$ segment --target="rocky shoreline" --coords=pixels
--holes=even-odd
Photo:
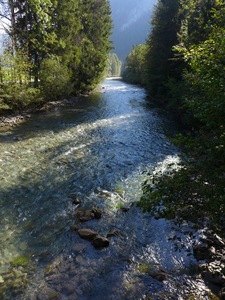
[[[206,231],[204,238],[200,238],[199,242],[193,246],[193,252],[196,259],[199,262],[197,271],[199,272],[204,280],[215,292],[220,298],[218,299],[225,299],[225,241],[221,237],[216,234],[210,231]]]
[[[0,116],[0,127],[13,127],[26,120],[30,118],[33,114],[46,111],[52,109],[50,108],[65,106],[69,105],[73,105],[78,99],[78,97],[69,97],[71,98],[61,100],[48,102],[44,104],[40,107],[32,108],[25,110],[22,112],[15,112]]]
[[[225,300],[225,240],[220,237],[219,235],[208,229],[205,229],[202,237],[201,237],[196,241],[193,237],[193,252],[194,256],[197,261],[197,264],[195,272],[198,275],[200,275],[207,285],[218,298],[214,299],[220,299]],[[71,230],[77,232],[78,235],[83,239],[89,240],[95,248],[100,249],[110,246],[110,242],[109,238],[116,236],[120,234],[116,231],[109,232],[106,237],[99,236],[98,232],[88,228],[84,228],[76,225],[71,225]],[[79,223],[81,224],[85,223],[94,219],[100,219],[103,213],[101,209],[94,207],[90,209],[82,209],[80,206],[80,201],[75,197],[73,200],[73,204],[77,206],[76,217]],[[160,271],[153,274],[159,282],[166,279],[166,273],[162,277]],[[125,212],[122,208],[121,211]]]

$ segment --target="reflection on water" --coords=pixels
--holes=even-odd
[[[182,299],[195,293],[199,299],[207,299],[207,290],[201,281],[197,281],[188,274],[191,265],[195,263],[193,257],[187,255],[190,247],[189,236],[181,234],[182,230],[192,232],[185,223],[179,231],[174,223],[163,220],[155,220],[143,214],[132,204],[141,197],[141,183],[146,179],[146,175],[158,162],[177,160],[177,149],[169,143],[165,136],[165,131],[174,125],[157,110],[148,108],[144,90],[116,80],[106,80],[98,92],[88,97],[82,97],[69,106],[54,108],[50,111],[38,114],[16,128],[1,132],[0,141],[1,182],[0,191],[0,229],[0,288],[3,299],[145,299],[151,296],[155,299]],[[69,230],[72,224],[93,229],[104,236],[111,231],[117,231],[118,235],[111,238],[109,248],[102,250],[95,250],[90,242],[81,240],[76,233]],[[76,206],[71,203],[74,196],[80,198],[82,208],[100,207],[103,211],[102,219],[80,224],[75,215]],[[179,236],[178,252],[174,250],[174,236]],[[163,273],[165,277],[163,281],[157,280],[154,275]],[[124,205],[132,208],[126,213],[121,210]],[[18,262],[18,258],[29,261],[27,264]]]

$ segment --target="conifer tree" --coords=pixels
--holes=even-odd
[[[174,72],[176,71],[176,65],[173,60],[174,54],[172,47],[177,44],[177,35],[179,28],[178,12],[179,6],[179,0],[159,0],[155,8],[152,20],[152,30],[150,34],[147,42],[149,49],[147,56],[148,78],[147,82],[147,86],[152,96],[161,96],[165,95],[166,91],[166,83],[170,76],[174,76]]]

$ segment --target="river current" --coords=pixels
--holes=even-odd
[[[173,221],[157,220],[141,212],[134,203],[140,199],[142,192],[142,185],[148,173],[157,165],[162,167],[179,161],[179,150],[167,140],[167,134],[174,131],[175,126],[163,112],[156,108],[149,106],[144,89],[108,78],[94,94],[77,99],[69,105],[52,107],[49,111],[36,114],[16,127],[2,129],[0,133],[0,256],[0,287],[1,299],[43,300],[48,299],[88,300],[189,299],[210,299],[209,292],[203,281],[192,273],[196,263],[191,251],[191,235],[199,235],[185,223],[177,225]],[[103,236],[112,231],[116,231],[116,235],[110,238],[110,246],[99,250],[94,248],[90,242],[80,238],[76,232],[71,230],[71,225],[94,230]],[[102,209],[102,218],[81,223],[75,215],[79,207],[87,209],[95,207]],[[81,202],[79,206],[72,203],[75,197]],[[123,207],[130,208],[125,212]]]

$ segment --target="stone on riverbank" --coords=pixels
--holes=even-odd
[[[199,265],[199,270],[201,274],[203,279],[210,284],[213,284],[217,286],[217,288],[222,288],[219,294],[222,295],[223,293],[223,289],[225,285],[225,242],[221,237],[216,234],[211,234],[210,232],[206,232],[206,237],[200,239],[200,243],[193,247],[194,255],[197,260],[205,260],[205,262]],[[220,298],[224,299],[225,294],[224,296]]]
[[[215,261],[210,263],[201,265],[199,267],[203,278],[208,282],[210,282],[223,287],[225,286],[225,276],[223,273],[225,269],[225,265],[221,265],[221,262],[219,261]]]

